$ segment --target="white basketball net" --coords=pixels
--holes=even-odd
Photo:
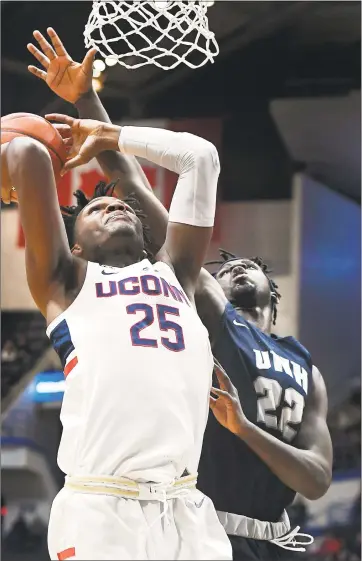
[[[165,70],[170,70],[183,63],[192,68],[197,68],[214,59],[220,53],[214,34],[209,30],[207,14],[208,5],[213,3],[205,1],[158,1],[123,0],[119,1],[95,1],[84,32],[86,48],[96,47],[103,57],[111,57],[119,63],[129,69],[135,69],[148,64],[153,64]]]

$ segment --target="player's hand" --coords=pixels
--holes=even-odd
[[[7,142],[1,145],[1,199],[4,204],[9,204],[12,202],[18,202],[16,191],[13,190],[11,180],[9,175],[7,159],[7,150],[10,143]]]
[[[46,82],[52,91],[64,100],[74,104],[82,96],[92,89],[93,63],[97,50],[93,48],[87,53],[82,63],[75,62],[69,55],[63,45],[59,37],[56,33],[53,28],[46,28],[51,41],[51,45],[47,40],[38,30],[34,31],[33,35],[38,42],[42,50],[42,52],[31,43],[27,44],[28,49],[43,67],[46,70],[42,70],[32,65],[28,66],[28,70],[33,74]]]
[[[211,391],[216,397],[210,396],[210,407],[214,415],[220,424],[233,433],[241,437],[243,433],[247,428],[249,422],[245,416],[240,403],[238,392],[223,368],[214,358],[215,362],[214,369],[220,388],[211,387]]]
[[[101,152],[107,150],[118,151],[118,143],[121,127],[114,125],[90,119],[77,119],[61,114],[48,114],[45,119],[59,123],[55,125],[64,140],[71,137],[71,141],[66,141],[69,148],[69,157],[60,174],[63,175],[69,170],[83,164],[87,163]]]

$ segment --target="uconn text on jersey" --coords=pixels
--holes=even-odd
[[[142,293],[151,296],[157,296],[162,295],[173,299],[178,302],[190,305],[186,296],[181,289],[169,284],[166,280],[161,277],[157,277],[153,275],[147,274],[148,275],[133,276],[116,281],[110,280],[95,283],[96,293],[97,298],[106,298],[118,296],[135,296]]]

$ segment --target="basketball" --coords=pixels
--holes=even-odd
[[[52,161],[54,173],[57,182],[60,172],[66,160],[66,147],[61,136],[55,127],[48,121],[42,117],[31,113],[13,113],[1,118],[1,146],[17,137],[26,136],[37,140],[43,144],[48,150]]]

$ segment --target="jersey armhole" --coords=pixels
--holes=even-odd
[[[46,335],[50,338],[50,336],[55,327],[64,319],[64,315],[69,312],[74,305],[78,301],[86,283],[89,277],[92,266],[96,265],[97,267],[100,265],[87,261],[87,266],[85,275],[83,283],[78,293],[74,299],[69,306],[58,315],[55,319],[51,321],[47,327],[46,331]]]
[[[222,317],[223,322],[226,323],[226,319],[230,319],[230,322],[234,324],[236,321],[240,324],[244,325],[249,328],[248,322],[243,316],[237,313],[233,305],[228,301],[225,307]],[[228,317],[229,312],[232,317]]]
[[[213,347],[216,347],[219,342],[220,337],[225,329],[228,329],[228,313],[231,312],[235,312],[234,308],[230,302],[228,301],[225,306],[224,310],[220,318],[218,325],[217,334],[213,343]]]
[[[295,348],[297,347],[299,352],[301,353],[311,371],[312,371],[313,365],[313,361],[311,355],[307,349],[294,337],[293,336],[289,336],[282,339],[286,342],[290,344]]]

